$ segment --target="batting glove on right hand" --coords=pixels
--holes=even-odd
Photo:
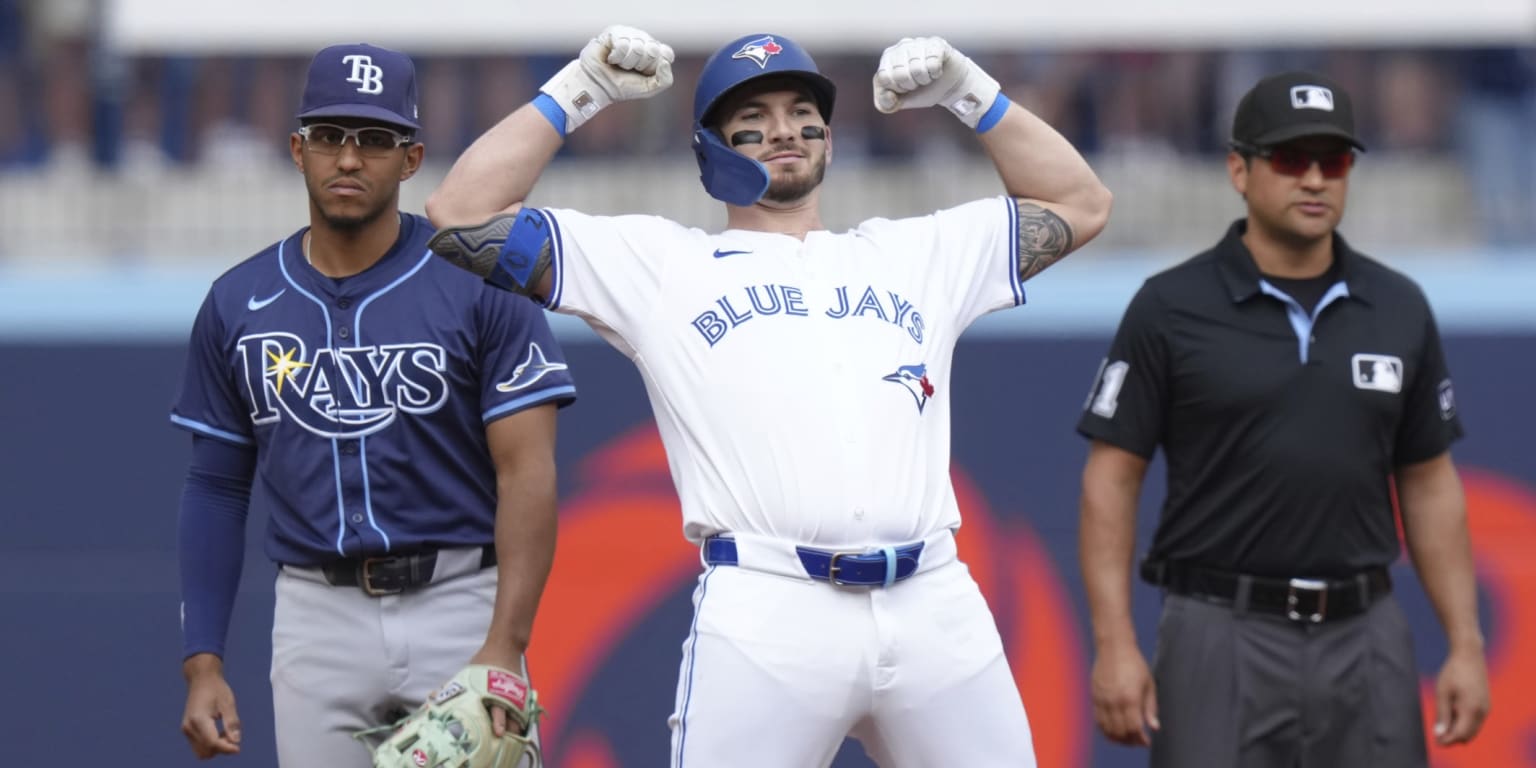
[[[873,79],[875,107],[887,114],[903,109],[942,105],[973,130],[998,97],[1001,89],[998,82],[942,38],[936,37],[903,38],[884,51]]]
[[[540,90],[554,99],[566,114],[566,133],[576,129],[599,111],[614,102],[650,97],[669,87],[673,81],[671,65],[675,57],[674,50],[640,29],[617,25],[608,27],[586,45],[579,56],[541,86]]]

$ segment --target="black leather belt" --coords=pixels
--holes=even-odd
[[[334,586],[359,587],[368,594],[374,596],[397,594],[426,585],[432,581],[438,553],[436,550],[424,550],[413,553],[338,560],[320,566],[328,583]],[[495,565],[497,561],[494,545],[487,545],[481,548],[480,568],[484,569]]]
[[[1241,580],[1249,581],[1248,607],[1250,611],[1281,616],[1296,622],[1315,623],[1346,618],[1362,614],[1379,598],[1392,592],[1390,573],[1384,568],[1373,568],[1347,578],[1337,579],[1278,578],[1251,576],[1168,561],[1143,561],[1140,573],[1144,581],[1175,594],[1232,602],[1237,599]]]

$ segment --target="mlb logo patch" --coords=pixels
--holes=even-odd
[[[1334,111],[1334,96],[1330,88],[1314,85],[1299,85],[1291,88],[1290,94],[1292,107],[1296,109],[1314,109],[1328,111]]]
[[[1389,355],[1371,354],[1357,354],[1352,357],[1353,382],[1356,388],[1391,393],[1400,393],[1402,389],[1403,365],[1399,357]]]

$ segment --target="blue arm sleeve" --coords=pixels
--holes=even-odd
[[[182,600],[183,658],[204,652],[222,656],[243,563],[245,526],[256,458],[255,448],[195,435],[191,462],[182,495],[178,526],[179,536],[178,551]]]

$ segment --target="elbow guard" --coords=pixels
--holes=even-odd
[[[443,228],[428,242],[432,251],[457,266],[478,275],[491,285],[525,296],[534,296],[551,263],[552,249],[549,227],[543,216],[531,209],[523,208],[515,214],[500,214],[479,225]]]

